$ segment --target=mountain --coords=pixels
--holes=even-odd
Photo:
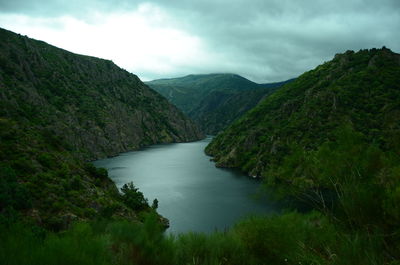
[[[362,50],[358,52],[348,51],[343,54],[337,54],[332,61],[325,63],[310,71],[305,73],[291,83],[286,85],[265,99],[253,109],[215,138],[206,149],[206,153],[213,156],[218,166],[227,167],[236,167],[254,176],[268,177],[268,173],[271,168],[281,163],[293,150],[293,144],[304,150],[315,150],[326,141],[332,139],[333,132],[345,124],[350,124],[354,130],[363,134],[369,142],[378,142],[383,149],[399,150],[400,125],[400,55],[392,52],[387,48],[380,49]]]
[[[35,41],[1,30],[0,62],[2,67],[2,87],[0,115],[28,122],[50,131],[72,145],[74,150],[81,152],[90,159],[102,157],[160,142],[189,141],[197,139],[201,137],[195,126],[181,113],[159,95],[142,83],[136,76],[121,69],[110,61],[73,54],[51,46],[43,42]]]
[[[162,79],[146,82],[149,86],[164,96],[195,121],[196,121],[205,133],[214,135],[216,134],[257,104],[262,98],[271,93],[288,81],[268,84],[257,84],[238,75],[232,74],[209,74],[207,75],[190,75],[180,78]]]
[[[104,171],[96,169],[85,161],[101,158],[155,143],[184,142],[196,140],[203,137],[196,125],[163,97],[142,83],[138,77],[118,67],[110,61],[72,53],[0,28],[0,155],[1,159],[0,212],[4,212],[10,206],[20,210],[43,223],[50,225],[61,225],[71,218],[89,218],[108,211],[123,216],[136,215],[121,203],[120,196],[115,186]]]
[[[222,133],[216,136],[206,149],[206,153],[213,156],[218,166],[238,168],[252,176],[262,177],[264,185],[278,198],[295,199],[324,214],[338,230],[344,229],[346,236],[338,236],[340,246],[346,244],[343,239],[353,235],[364,237],[363,243],[368,241],[382,247],[375,253],[384,253],[379,258],[363,263],[380,264],[390,263],[385,256],[392,260],[399,260],[400,239],[398,232],[400,219],[400,56],[385,47],[381,49],[361,50],[357,52],[350,51],[336,55],[332,61],[325,63],[302,75],[293,82],[286,85],[265,99]],[[367,250],[354,240],[351,249],[358,253],[350,263],[347,257],[343,263],[359,264]]]

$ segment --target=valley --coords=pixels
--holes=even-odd
[[[0,28],[0,260],[6,264],[223,264],[372,264],[396,265],[400,259],[400,239],[398,225],[400,221],[400,55],[385,47],[342,52],[324,63],[294,79],[278,83],[258,84],[235,74],[188,75],[181,78],[161,79],[144,83],[135,75],[117,66],[112,61],[73,53]],[[299,201],[311,209],[300,213],[293,205]],[[250,198],[256,191],[264,200],[255,201]],[[277,206],[285,201],[285,210]],[[204,134],[216,135],[212,139]]]
[[[211,135],[215,135],[220,132],[230,124],[256,105],[263,99],[283,85],[294,80],[265,84],[258,84],[238,75],[232,74],[209,74],[207,75],[189,75],[181,78],[163,79],[146,82],[150,87],[161,94],[197,123],[204,133]]]

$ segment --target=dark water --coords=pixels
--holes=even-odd
[[[236,171],[216,168],[210,158],[204,154],[204,149],[212,138],[208,138],[199,142],[159,145],[154,145],[143,150],[124,153],[116,157],[95,161],[95,166],[107,168],[110,176],[115,182],[119,188],[126,183],[132,181],[151,203],[155,197],[159,200],[158,212],[170,220],[170,232],[183,232],[192,231],[211,232],[216,229],[223,230],[229,227],[242,217],[252,214],[266,214],[275,212],[276,208],[267,198],[255,199],[255,195],[260,185],[259,181],[248,177]]]

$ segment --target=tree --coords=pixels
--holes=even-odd
[[[158,202],[159,202],[157,198],[156,197],[153,201],[153,202],[151,207],[156,210],[158,207]]]
[[[134,210],[141,210],[145,209],[149,207],[147,199],[145,198],[144,197],[143,193],[138,190],[139,189],[134,186],[133,182],[129,182],[129,183],[124,184],[122,188],[121,187],[122,197],[121,195],[123,203],[126,205],[130,208]]]

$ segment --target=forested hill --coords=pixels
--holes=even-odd
[[[292,152],[294,144],[305,150],[315,149],[327,140],[332,140],[332,134],[338,128],[346,124],[352,126],[354,130],[363,134],[368,141],[378,143],[383,149],[399,150],[400,125],[400,56],[387,49],[380,49],[362,50],[358,52],[348,51],[343,54],[336,55],[332,61],[323,64],[311,71],[305,73],[267,98],[216,138],[212,142],[206,149],[207,153],[214,156],[218,166],[237,167],[252,175],[267,177],[269,169],[283,160],[286,156]]]
[[[237,167],[251,175],[263,177],[265,185],[278,197],[293,198],[305,202],[325,215],[335,227],[339,245],[352,254],[340,261],[326,259],[326,254],[321,262],[311,258],[307,263],[326,264],[390,264],[399,261],[400,239],[399,232],[400,212],[400,56],[386,48],[356,51],[350,51],[336,55],[332,61],[323,64],[311,71],[305,73],[293,82],[271,95],[214,139],[206,149],[207,154],[213,155],[217,165],[224,167]],[[354,236],[352,247],[346,247],[347,240]],[[323,233],[318,232],[318,238],[323,238]],[[341,236],[339,231],[347,231]],[[312,253],[320,253],[313,248]],[[320,240],[317,249],[322,245]],[[371,246],[366,248],[365,242]],[[368,260],[362,259],[368,256]]]
[[[1,104],[0,115],[17,121],[21,125],[28,125],[47,130],[69,143],[75,151],[83,152],[85,156],[92,159],[112,155],[146,145],[163,142],[189,141],[199,139],[201,136],[192,122],[166,100],[145,85],[134,75],[118,67],[110,61],[71,53],[44,43],[1,30],[0,53],[1,79],[2,92],[0,96]]]
[[[0,213],[13,209],[20,210],[40,222],[50,226],[60,226],[75,218],[90,218],[105,212],[109,215],[132,216],[136,215],[122,204],[115,186],[107,176],[107,172],[97,170],[83,161],[109,156],[155,143],[182,142],[197,140],[203,137],[195,124],[164,98],[141,82],[136,76],[118,67],[110,61],[86,56],[78,55],[0,28],[0,189]]]
[[[146,82],[149,86],[163,95],[190,117],[208,134],[216,134],[257,104],[261,99],[274,91],[279,87],[286,82],[273,83],[269,84],[258,84],[251,81],[238,75],[232,74],[208,74],[206,75],[190,75],[180,78],[162,79]]]

